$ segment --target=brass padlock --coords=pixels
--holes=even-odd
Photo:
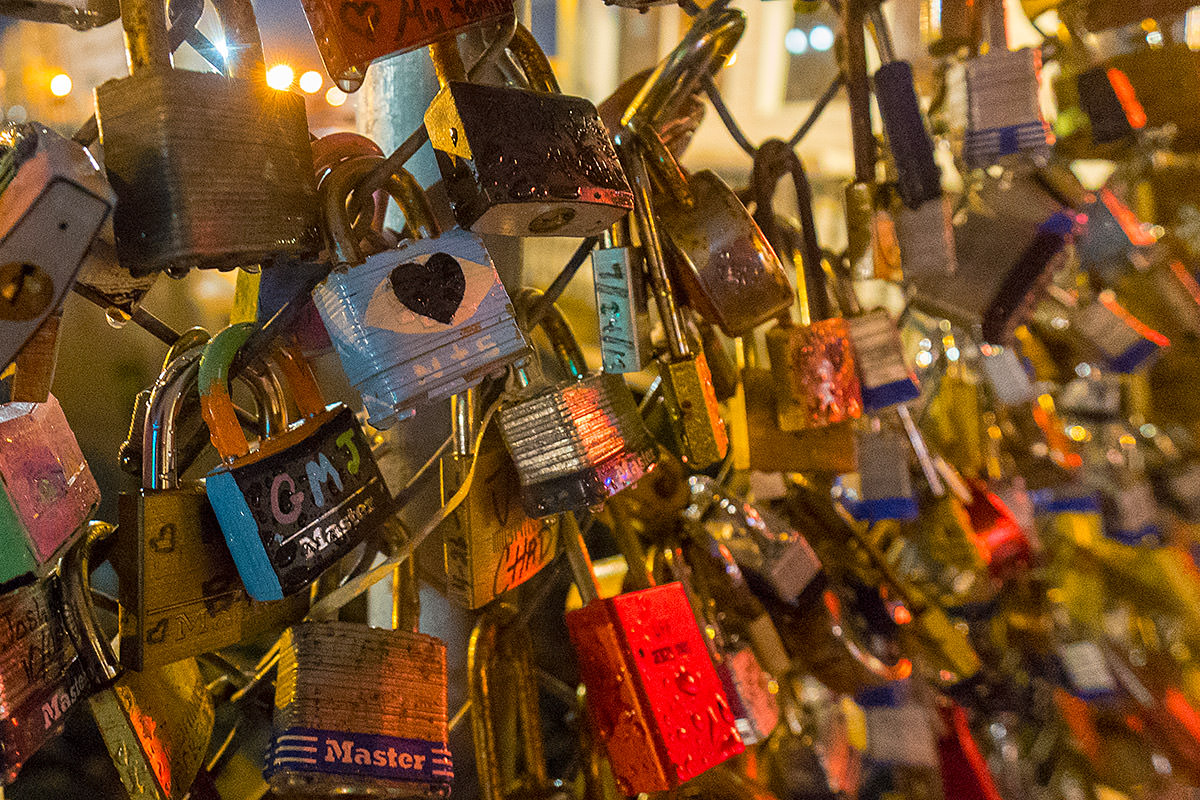
[[[527,516],[520,499],[521,488],[517,471],[496,428],[489,427],[476,454],[473,449],[477,434],[475,419],[475,392],[471,391],[451,397],[453,453],[443,457],[441,464],[441,488],[443,502],[447,502],[461,486],[473,464],[477,478],[465,501],[442,526],[448,595],[454,601],[472,609],[480,608],[533,576],[556,556],[558,551],[558,520],[556,516],[540,518]]]
[[[201,349],[197,346],[178,353],[166,363],[149,396],[142,429],[135,434],[141,439],[143,488],[138,493],[122,493],[118,506],[120,526],[111,558],[120,583],[120,663],[141,672],[251,639],[267,630],[303,615],[308,603],[304,595],[266,603],[251,600],[245,590],[202,485],[179,481],[176,447],[184,421],[183,408],[195,390]],[[259,363],[243,373],[260,406],[264,436],[287,425],[286,401],[275,376]]]
[[[90,586],[91,552],[115,531],[115,527],[102,522],[91,522],[83,539],[65,556],[63,579],[68,628],[94,686],[105,686],[89,698],[89,705],[121,779],[132,800],[171,800],[185,795],[205,761],[214,724],[214,707],[195,659],[185,659],[147,672],[121,672],[110,645],[95,616]]]
[[[660,373],[665,402],[681,441],[681,457],[695,469],[703,469],[723,459],[728,451],[728,436],[721,418],[709,369],[703,351],[695,352],[687,337],[682,316],[673,293],[650,194],[650,178],[646,165],[647,155],[640,142],[643,137],[623,134],[618,138],[618,149],[634,190],[636,221],[647,261],[649,277],[666,333],[668,354],[660,359]]]

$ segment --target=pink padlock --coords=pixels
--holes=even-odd
[[[39,573],[56,562],[59,555],[76,537],[100,500],[100,491],[56,398],[50,395],[45,403],[11,403],[0,405],[0,583],[30,572]]]

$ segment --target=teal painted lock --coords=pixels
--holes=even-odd
[[[278,350],[275,355],[303,418],[277,436],[267,436],[252,449],[239,425],[228,389],[229,367],[235,355],[255,327],[244,322],[225,329],[206,346],[199,372],[201,409],[213,442],[224,463],[207,475],[207,494],[248,594],[257,601],[276,600],[303,589],[360,542],[388,516],[391,499],[362,430],[350,409],[341,403],[326,405],[307,364],[290,351]]]

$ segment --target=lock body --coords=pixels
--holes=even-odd
[[[650,322],[641,250],[628,246],[597,248],[592,254],[593,275],[599,326],[602,367],[605,373],[621,374],[642,371],[651,360]]]
[[[922,276],[953,274],[957,269],[953,227],[951,223],[951,201],[947,195],[925,202],[915,209],[905,206],[899,209],[894,217],[897,241],[900,251],[902,271],[905,279],[918,279]]]
[[[593,236],[609,228],[632,209],[633,198],[610,138],[594,106],[586,98],[452,81],[439,92],[426,111],[425,122],[458,223],[474,232],[516,236]]]
[[[750,746],[764,741],[776,727],[780,717],[778,703],[769,686],[772,679],[764,670],[751,647],[747,644],[726,648],[717,667],[717,673],[735,719],[735,725],[744,744]]]
[[[787,310],[794,303],[794,294],[777,256],[756,223],[731,189],[713,172],[705,170],[687,176],[686,182],[692,201],[689,206],[666,195],[655,198],[654,207],[660,218],[667,265],[673,268],[672,284],[682,290],[688,305],[731,337],[740,336]]]
[[[597,373],[518,395],[499,411],[499,428],[520,476],[524,509],[530,517],[542,517],[596,505],[639,480],[656,462],[656,445],[644,425],[632,395],[622,376]]]
[[[1108,368],[1119,373],[1132,373],[1149,363],[1170,341],[1164,336],[1143,323],[1127,311],[1110,292],[1103,292],[1096,301],[1070,315],[1072,324]]]
[[[119,499],[119,528],[112,558],[119,580],[121,664],[133,670],[147,670],[203,653],[254,639],[261,634],[301,617],[308,606],[303,595],[266,603],[252,600],[246,592],[203,488],[196,484],[175,489],[143,489],[137,494],[122,494]]]
[[[677,582],[589,603],[584,608],[568,612],[565,618],[588,695],[589,707],[598,738],[607,751],[620,789],[624,794],[668,790],[745,749],[684,590]]]
[[[466,499],[442,527],[449,598],[469,609],[480,608],[509,590],[521,585],[551,561],[558,553],[558,522],[555,516],[538,519],[527,514],[520,499],[522,490],[516,467],[495,430],[489,427],[477,456],[447,455],[441,462],[442,499],[444,504],[460,488],[475,458],[476,479]]]
[[[980,329],[986,343],[1008,344],[1016,327],[1025,321],[1058,264],[1065,258],[1064,248],[1075,227],[1075,214],[1066,208],[1032,175],[1014,174],[1006,186],[991,181],[982,188],[983,210],[969,210],[960,224],[955,225],[955,245],[958,270],[952,275],[917,276],[915,303],[928,313],[939,315],[969,329]],[[1020,253],[1006,268],[996,268],[996,253]]]
[[[859,417],[862,412],[862,394],[856,371],[856,360],[850,341],[849,326],[844,318],[832,318],[798,326],[775,326],[767,332],[766,340],[777,392],[778,427],[786,431],[797,431],[834,424]]]
[[[12,403],[0,405],[0,438],[7,443],[0,450],[0,584],[28,572],[39,572],[51,566],[73,540],[100,500],[99,489],[57,400],[51,395],[45,403]]]
[[[856,471],[858,462],[856,437],[849,422],[798,431],[784,431],[779,426],[779,401],[773,376],[768,369],[748,368],[742,371],[746,410],[750,469],[764,472],[816,472],[835,474]]]
[[[275,792],[325,796],[351,792],[387,797],[443,797],[449,794],[454,769],[448,745],[446,645],[435,637],[409,631],[380,629],[344,622],[299,623],[283,635],[276,688],[273,738],[267,756],[266,779]]]
[[[131,798],[151,800],[168,800],[185,795],[205,761],[214,725],[214,707],[207,693],[205,681],[195,660],[188,659],[147,672],[128,672],[113,686],[91,696],[89,703],[98,728],[120,777]]]
[[[8,365],[44,323],[49,323],[64,301],[89,250],[116,200],[113,193],[88,150],[36,123],[0,128],[0,145],[14,161],[16,171],[0,195],[0,309],[0,363]],[[45,396],[28,399],[41,401]]]
[[[465,391],[524,356],[529,348],[514,318],[512,304],[478,235],[455,229],[433,239],[404,242],[399,247],[370,256],[362,263],[334,273],[313,291],[314,301],[351,383],[360,392],[372,427],[384,428],[412,414],[415,406]]]
[[[469,4],[443,0],[426,1],[414,7],[402,2],[355,2],[351,0],[303,0],[304,11],[328,74],[343,91],[352,92],[361,87],[367,67],[371,62],[389,55],[408,52],[428,45],[436,40],[457,34],[480,24],[501,19],[512,10],[512,0],[486,0]]]
[[[352,549],[388,516],[391,499],[362,430],[350,409],[339,402],[277,436],[264,439],[257,452],[216,468],[206,478],[208,497],[247,592],[256,600],[278,600],[301,590]]]
[[[969,60],[967,64],[968,126],[963,151],[968,162],[975,166],[987,166],[1003,156],[1024,152],[1040,164],[1047,160],[1054,137],[1041,112],[1039,101],[1041,54],[1039,48],[1023,48],[1016,50],[994,48],[985,54]]]
[[[916,92],[911,64],[904,61],[892,61],[880,66],[874,76],[874,88],[889,148],[892,154],[898,175],[897,189],[904,204],[913,209],[941,197],[940,170],[934,158],[933,142],[926,129]]]
[[[703,469],[723,459],[727,453],[729,444],[727,431],[721,419],[710,372],[705,354],[701,352],[684,360],[662,362],[660,371],[665,402],[681,441],[681,457],[695,469]]]
[[[887,429],[862,433],[859,440],[859,469],[862,516],[871,521],[886,519],[915,519],[919,511],[909,470],[908,455],[909,444],[905,438],[898,433]]]
[[[60,730],[69,710],[88,690],[86,676],[57,611],[63,600],[57,574],[42,579],[24,582],[0,595],[0,617],[5,621],[0,630],[0,698],[0,786],[12,783],[26,759]]]
[[[905,362],[902,345],[896,323],[885,309],[880,308],[846,320],[850,341],[854,350],[855,362],[860,380],[863,407],[870,413],[915,399],[920,393],[916,378]]]
[[[96,104],[107,173],[119,200],[113,219],[118,261],[136,277],[166,270],[183,271],[196,266],[226,269],[260,263],[280,255],[296,256],[316,251],[316,195],[304,100],[298,94],[270,89],[264,82],[177,70],[165,70],[111,80],[96,88]]]

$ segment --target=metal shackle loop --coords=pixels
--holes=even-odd
[[[228,53],[225,57],[226,76],[246,80],[265,85],[266,77],[265,61],[262,42],[254,11],[250,0],[210,0],[220,22]]]
[[[238,420],[229,389],[229,375],[232,363],[238,352],[258,326],[254,322],[233,324],[217,334],[205,347],[199,362],[196,379],[200,396],[201,413],[210,431],[210,438],[222,459],[228,460],[249,453],[249,444]],[[273,362],[288,382],[290,392],[303,416],[310,417],[326,409],[324,399],[310,367],[293,350],[280,348],[274,353]]]
[[[365,258],[358,246],[358,237],[354,234],[348,210],[351,198],[369,175],[385,160],[381,157],[364,155],[347,159],[334,165],[321,183],[319,191],[328,248],[334,265],[350,265],[361,263]],[[411,174],[401,168],[384,182],[382,190],[395,201],[404,214],[409,230],[418,238],[434,238],[442,232],[426,193]]]
[[[93,683],[98,686],[110,683],[122,674],[122,669],[112,648],[109,637],[104,634],[95,615],[90,583],[91,557],[92,550],[111,536],[116,529],[115,525],[99,521],[91,521],[86,524],[84,534],[64,555],[62,567],[62,584],[66,609],[66,627],[86,672]]]
[[[524,74],[530,89],[537,92],[559,94],[561,89],[547,56],[529,30],[522,24],[518,23],[508,47],[509,51]]]
[[[535,327],[543,330],[550,342],[560,366],[571,377],[577,379],[583,378],[588,372],[586,360],[582,349],[567,319],[556,303],[551,303],[546,308],[539,322]],[[528,287],[523,289],[516,302],[517,318],[522,328],[530,332],[527,323],[529,312],[545,294],[539,289]]]
[[[725,9],[711,16],[706,15],[698,19],[676,47],[655,69],[622,116],[621,125],[626,126],[636,118],[651,124],[677,99],[694,95],[704,78],[713,76],[727,61],[744,32],[747,22],[745,13],[736,9]]]
[[[634,118],[626,126],[626,131],[633,135],[637,145],[640,149],[653,177],[657,177],[663,189],[669,193],[676,203],[685,207],[694,206],[694,199],[688,181],[687,174],[674,155],[663,141],[658,131],[644,120]]]
[[[511,663],[512,683],[504,686],[515,688],[518,721],[521,731],[521,743],[528,780],[537,790],[547,785],[548,781],[538,710],[537,691],[531,640],[527,627],[514,623],[517,613],[515,607],[506,603],[497,603],[481,616],[469,640],[467,659],[473,740],[482,800],[507,800],[500,772],[500,744],[493,705],[494,692],[501,690],[494,684],[492,671],[502,660]]]

